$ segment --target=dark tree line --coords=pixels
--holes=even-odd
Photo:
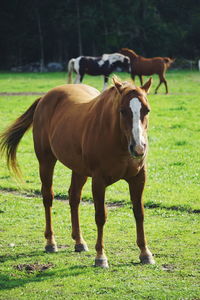
[[[111,53],[116,51],[123,47],[128,47],[133,49],[138,53],[146,57],[161,56],[180,57],[190,59],[197,59],[200,55],[200,40],[199,36],[200,20],[200,0],[194,0],[77,0],[2,0],[0,12],[0,69],[7,69],[32,62],[40,62],[41,68],[47,63],[51,61],[66,62],[69,58],[81,55],[91,55],[96,56],[105,53]]]

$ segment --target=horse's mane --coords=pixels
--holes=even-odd
[[[115,86],[114,85],[105,90],[99,95],[97,97],[98,101],[99,101],[105,104],[104,105],[110,104],[112,103],[115,107],[119,107],[120,103],[121,96],[120,95]],[[127,81],[121,82],[122,81],[118,78],[121,83],[122,83],[124,90],[130,88],[132,89],[134,86],[132,82],[131,81]],[[114,78],[117,78],[117,76],[114,76]]]
[[[109,103],[118,102],[116,98],[120,98],[118,97],[118,93],[115,87],[113,86],[110,87],[102,92],[97,98],[98,98],[98,101],[105,102],[105,104],[109,102]]]

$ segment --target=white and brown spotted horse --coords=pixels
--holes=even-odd
[[[146,178],[146,167],[145,160],[147,152],[147,132],[149,105],[147,99],[147,93],[151,84],[151,79],[141,87],[136,87],[132,84],[114,79],[114,85],[100,94],[95,88],[82,84],[67,84],[54,88],[41,98],[37,99],[0,137],[0,150],[6,152],[8,165],[17,171],[16,151],[19,143],[25,132],[32,126],[35,152],[39,163],[40,176],[42,185],[41,189],[45,211],[46,223],[45,235],[47,252],[56,252],[57,248],[52,225],[52,204],[54,195],[52,184],[54,169],[57,159],[73,171],[69,193],[69,201],[71,210],[72,232],[72,237],[75,241],[75,252],[87,251],[87,245],[82,236],[79,223],[79,206],[81,195],[81,191],[88,177],[92,177],[92,191],[95,209],[95,219],[97,227],[96,253],[95,266],[108,267],[107,257],[104,250],[103,235],[103,230],[107,214],[105,204],[105,188],[123,178],[128,184],[136,222],[137,244],[140,249],[140,262],[152,264],[154,260],[150,251],[147,246],[144,231],[144,211],[142,196]]]
[[[108,84],[108,79],[110,74],[115,71],[119,68],[126,72],[130,72],[130,58],[119,53],[115,53],[111,54],[103,54],[102,56],[98,57],[84,56],[80,56],[76,58],[72,58],[68,63],[68,83],[71,83],[72,79],[72,72],[76,72],[76,77],[74,81],[74,83],[81,83],[85,74],[94,75],[103,75],[104,77],[104,85],[103,90],[105,90]]]

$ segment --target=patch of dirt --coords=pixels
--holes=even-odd
[[[162,267],[163,272],[164,271],[171,272],[175,271],[175,266],[171,264],[163,264]]]
[[[51,263],[43,264],[36,263],[34,264],[21,264],[14,266],[14,268],[20,271],[26,271],[28,273],[32,273],[38,271],[38,272],[42,272],[46,270],[54,267],[55,266]]]
[[[26,95],[40,95],[38,96],[43,95],[47,93],[44,92],[0,92],[0,96],[11,96]]]
[[[60,249],[65,249],[70,247],[70,245],[58,245],[57,248]]]

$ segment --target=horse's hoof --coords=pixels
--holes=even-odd
[[[88,251],[89,251],[89,250],[86,244],[79,244],[75,245],[75,252],[83,252],[86,251],[84,252]]]
[[[56,243],[55,245],[46,245],[45,248],[45,252],[50,253],[54,253],[58,251]]]
[[[96,258],[95,261],[95,267],[108,268],[109,268],[109,267],[108,263],[107,258]]]
[[[140,257],[140,260],[142,264],[155,264],[155,261],[152,255],[148,256],[146,256]]]

